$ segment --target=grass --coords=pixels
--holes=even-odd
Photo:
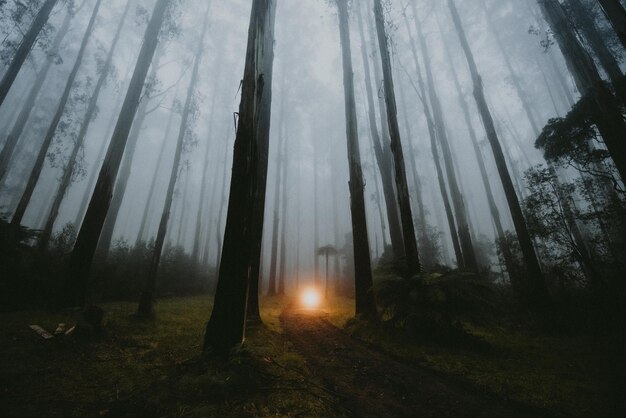
[[[0,315],[0,402],[3,416],[93,416],[294,416],[341,416],[330,398],[320,390],[302,358],[291,349],[291,344],[271,329],[276,320],[279,307],[278,301],[263,301],[263,313],[270,326],[252,329],[248,333],[245,348],[229,358],[202,358],[200,354],[204,327],[209,316],[212,302],[207,296],[161,300],[157,305],[155,319],[143,322],[132,318],[137,304],[121,302],[103,305],[106,323],[106,337],[95,343],[79,342],[72,338],[43,339],[27,327],[31,324],[38,324],[52,332],[61,321],[70,325],[75,322],[71,316],[47,312],[20,312]]]

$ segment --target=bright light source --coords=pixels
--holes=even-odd
[[[301,303],[306,309],[313,310],[318,308],[320,304],[321,298],[319,292],[312,288],[304,290],[301,296]]]

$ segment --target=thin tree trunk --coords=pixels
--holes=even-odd
[[[282,223],[281,230],[281,234],[280,265],[278,279],[277,294],[283,296],[285,293],[286,271],[286,241],[287,239],[286,232],[288,224],[287,219],[287,179],[289,148],[289,144],[286,139],[283,153],[281,181],[282,185],[281,219]],[[287,138],[286,132],[282,134]],[[285,130],[284,123],[282,129]]]
[[[386,154],[385,149],[389,147],[386,142],[382,143],[376,122],[376,111],[372,86],[372,81],[367,43],[365,38],[362,11],[360,6],[355,6],[357,9],[357,18],[361,43],[362,60],[364,67],[365,81],[368,110],[368,118],[372,142],[375,156],[381,178],[382,185],[390,236],[394,258],[398,259],[404,257],[404,246],[398,211],[397,200],[393,182],[393,169]],[[386,242],[383,223],[383,237],[386,247]],[[380,118],[384,122],[385,118]],[[386,126],[386,122],[382,125]]]
[[[43,4],[31,25],[28,31],[23,38],[8,68],[4,74],[0,83],[0,107],[1,107],[11,88],[42,29],[48,20],[52,10],[56,4],[58,0],[46,0]]]
[[[209,20],[208,17],[211,3],[209,2],[207,7],[202,30],[195,55],[195,59],[185,104],[183,109],[181,122],[168,187],[150,264],[148,268],[148,273],[143,292],[140,298],[138,309],[138,315],[146,317],[152,315],[153,307],[153,301],[156,290],[157,276],[164,243],[174,195],[174,192],[180,171],[180,164],[183,152],[185,140],[187,136],[189,125],[189,121],[194,103],[194,96],[197,86],[199,75],[199,71],[204,49],[204,39],[207,33]],[[185,204],[180,206],[184,210]],[[182,200],[185,197],[183,193]]]
[[[65,17],[53,41],[52,45],[43,65],[39,72],[37,72],[35,81],[31,88],[16,120],[4,144],[0,153],[0,185],[4,181],[9,169],[16,146],[21,136],[33,110],[37,99],[55,60],[55,56],[58,54],[60,46],[68,31],[73,17],[72,13],[68,12]]]
[[[285,162],[282,155],[286,140],[283,134],[282,127],[280,131],[279,150],[277,156],[278,162],[276,166],[276,176],[274,188],[273,220],[272,233],[272,239],[270,261],[267,296],[276,296],[277,287],[278,255],[278,240],[280,221],[280,217],[279,212],[281,195],[280,182],[281,180],[282,166]],[[281,125],[284,123],[281,116]],[[281,110],[281,115],[283,114],[282,108]]]
[[[339,14],[339,24],[343,69],[343,79],[345,100],[346,130],[350,181],[349,185],[350,191],[354,254],[356,315],[363,315],[369,318],[374,318],[378,315],[374,298],[369,243],[367,228],[363,174],[362,174],[358,135],[358,128],[355,102],[354,83],[349,23],[348,0],[336,0]]]
[[[225,234],[214,306],[210,319],[207,325],[204,341],[204,350],[223,352],[243,343],[245,336],[246,311],[250,280],[250,263],[254,246],[252,234],[256,218],[253,213],[258,192],[258,178],[260,174],[259,147],[259,121],[262,111],[263,95],[271,90],[271,86],[265,83],[265,71],[266,36],[273,36],[273,9],[275,5],[274,0],[253,0],[245,68],[242,86],[242,96],[239,114],[239,123],[235,143],[233,169]]]
[[[149,23],[146,29],[144,39],[133,75],[117,123],[84,220],[81,227],[71,256],[68,277],[65,284],[64,304],[70,306],[85,304],[88,290],[88,277],[100,234],[108,211],[115,182],[133,120],[137,110],[147,74],[159,40],[159,34],[170,0],[157,0]]]
[[[444,165],[457,226],[459,239],[463,256],[463,263],[462,268],[466,268],[470,270],[477,271],[475,251],[470,232],[466,206],[457,177],[453,161],[452,152],[447,132],[445,120],[442,107],[436,87],[429,56],[430,55],[428,47],[417,18],[417,14],[415,6],[415,2],[411,2],[412,10],[414,14],[416,30],[421,47],[432,114],[439,142],[441,148]]]
[[[113,56],[132,2],[132,0],[129,0],[127,3],[111,45],[106,59],[95,88],[90,98],[87,110],[85,114],[75,143],[66,165],[56,194],[45,225],[39,239],[39,246],[40,250],[45,250],[48,244],[59,210],[67,191],[71,184],[77,157],[80,150],[83,146],[86,136],[96,110],[100,92],[108,77],[111,68]]]
[[[408,188],[404,158],[402,149],[400,132],[397,117],[397,110],[391,65],[387,42],[387,37],[381,0],[374,0],[374,12],[378,37],[379,48],[381,56],[387,111],[387,116],[391,142],[391,148],[394,160],[396,188],[402,226],[407,267],[407,276],[412,276],[421,270],[411,206]]]
[[[452,210],[439,154],[437,143],[437,134],[433,118],[430,107],[426,99],[427,95],[424,81],[414,40],[408,23],[408,19],[405,14],[405,24],[409,35],[412,54],[415,62],[416,70],[418,77],[419,90],[415,89],[421,101],[427,123],[429,133],[431,149],[436,170],[439,188],[443,203],[451,239],[454,249],[457,266],[462,269],[465,265],[461,248],[454,214]]]
[[[455,27],[467,60],[474,84],[474,95],[493,153],[515,227],[528,274],[527,293],[524,298],[529,305],[537,307],[545,307],[549,302],[550,298],[540,265],[529,233],[519,201],[514,189],[491,114],[485,96],[481,77],[479,73],[463,28],[454,0],[448,0],[448,5],[450,9]]]
[[[82,61],[96,21],[102,0],[97,0],[82,40],[74,65],[68,78],[63,92],[55,113],[46,134],[29,177],[27,184],[16,210],[12,218],[11,223],[14,227],[18,227],[21,223],[44,166],[45,160],[59,124],[63,115],[73,87],[75,79],[82,64]]]

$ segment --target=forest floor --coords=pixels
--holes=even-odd
[[[52,333],[60,321],[72,325],[72,315],[37,311],[0,314],[0,415],[13,417],[34,416],[191,416],[195,417],[266,416],[308,416],[319,417],[367,416],[611,416],[605,388],[608,371],[606,345],[603,341],[585,337],[550,337],[492,327],[472,330],[494,348],[488,352],[477,352],[451,347],[446,348],[419,343],[401,344],[375,327],[349,326],[342,330],[353,311],[353,300],[335,299],[318,311],[302,311],[282,299],[262,299],[262,315],[265,326],[251,327],[244,347],[227,358],[200,356],[203,331],[211,309],[210,297],[197,297],[164,299],[157,304],[155,319],[141,322],[132,317],[137,305],[130,303],[105,304],[106,333],[99,341],[88,343],[69,337],[44,340],[27,326],[36,323]]]

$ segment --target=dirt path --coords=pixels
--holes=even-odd
[[[508,417],[531,416],[519,411],[516,407],[472,390],[454,381],[425,369],[402,363],[354,339],[314,313],[289,309],[281,314],[280,320],[286,335],[327,389],[338,397],[340,403],[351,415],[367,417],[480,417]]]

